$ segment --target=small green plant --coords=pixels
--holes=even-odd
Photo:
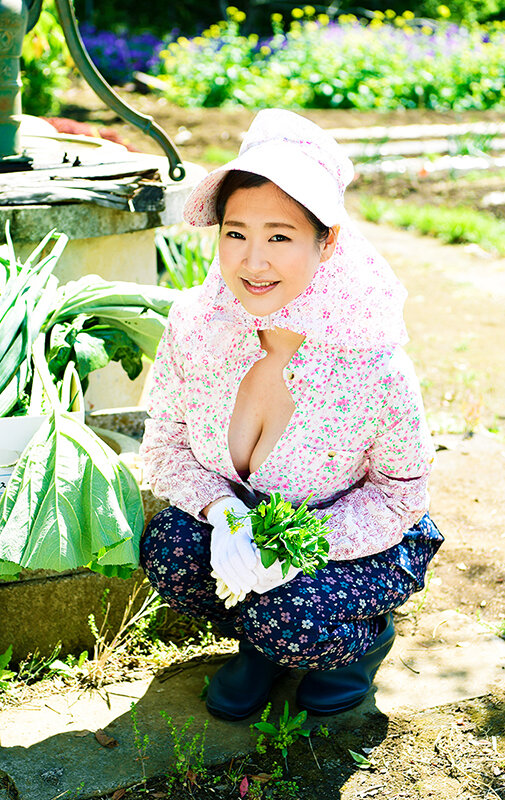
[[[131,702],[130,711],[134,736],[134,744],[138,754],[137,759],[140,763],[142,772],[142,781],[145,786],[147,780],[145,768],[145,761],[149,758],[146,754],[150,744],[150,740],[148,734],[141,735],[138,724],[137,710],[135,702]]]
[[[366,757],[349,749],[348,753],[349,752],[355,764],[361,769],[369,769],[374,766],[374,762]]]
[[[171,288],[178,289],[191,288],[201,284],[205,278],[216,251],[216,239],[207,241],[199,234],[183,232],[175,233],[169,231],[165,233],[158,232],[155,237],[156,246],[166,275],[161,278]]]
[[[2,654],[0,654],[0,689],[4,690],[8,688],[9,684],[7,682],[13,679],[16,673],[7,669],[8,666],[12,657],[13,648],[10,644],[6,651]]]
[[[61,642],[58,642],[51,652],[49,656],[42,656],[39,650],[35,649],[33,653],[29,653],[19,664],[17,676],[18,680],[28,685],[49,677],[56,672],[64,672],[70,668],[57,658],[61,649]]]
[[[147,579],[139,584],[136,584],[128,598],[119,627],[115,635],[111,637],[108,627],[108,622],[110,610],[110,601],[106,602],[105,611],[100,629],[99,630],[93,613],[88,616],[88,624],[95,640],[93,660],[88,663],[88,680],[95,686],[99,688],[104,682],[107,666],[114,657],[120,655],[126,651],[129,644],[135,637],[136,628],[142,620],[152,614],[153,606],[160,608],[161,604],[158,596],[152,589],[147,592],[137,611],[134,612],[134,607],[139,599],[139,595],[145,588],[147,584]]]
[[[261,715],[260,721],[251,725],[251,730],[254,734],[257,730],[260,732],[257,739],[256,746],[256,751],[260,754],[265,754],[268,745],[280,751],[286,761],[289,747],[300,738],[310,736],[310,730],[302,727],[307,717],[307,711],[300,711],[296,716],[291,717],[289,713],[289,704],[286,699],[283,711],[279,718],[278,726],[268,721],[271,710],[271,703],[268,703]]]
[[[170,787],[177,781],[186,787],[196,783],[198,779],[205,778],[207,773],[204,763],[206,732],[208,727],[208,719],[204,724],[203,732],[196,732],[191,738],[187,738],[188,731],[194,721],[194,717],[190,716],[178,732],[171,716],[166,711],[161,711],[160,714],[167,724],[172,743],[175,762],[174,766],[175,774],[167,776]]]
[[[209,675],[205,675],[204,678],[204,684],[200,693],[199,692],[199,697],[202,701],[206,699],[210,683]]]
[[[496,218],[490,213],[463,206],[453,207],[409,204],[403,201],[398,204],[386,198],[363,196],[360,200],[360,211],[366,219],[373,222],[386,222],[402,228],[415,230],[424,235],[434,236],[449,244],[470,243],[477,244],[485,250],[501,255],[505,255],[505,221]]]

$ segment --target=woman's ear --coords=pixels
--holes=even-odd
[[[340,225],[335,225],[329,229],[329,234],[322,246],[320,258],[321,262],[323,262],[330,259],[334,252],[335,248],[337,242],[340,229]]]

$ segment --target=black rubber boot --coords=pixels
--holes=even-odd
[[[297,691],[297,703],[299,707],[315,715],[330,715],[349,710],[363,701],[370,690],[377,670],[392,646],[395,634],[392,614],[390,613],[380,618],[381,625],[379,634],[370,649],[357,661],[349,665],[334,669],[309,671],[302,680]]]
[[[223,719],[235,721],[245,719],[266,704],[272,687],[276,679],[286,672],[288,668],[272,662],[258,650],[247,640],[240,641],[238,654],[232,657],[218,670],[210,681],[206,701],[207,709],[215,716]]]

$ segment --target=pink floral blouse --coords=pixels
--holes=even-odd
[[[400,542],[405,531],[422,518],[428,507],[427,480],[434,452],[425,421],[419,385],[410,361],[401,346],[380,344],[374,349],[352,349],[308,335],[285,369],[283,378],[296,406],[291,421],[264,462],[248,477],[247,486],[265,493],[275,490],[297,505],[311,492],[313,504],[347,492],[326,509],[315,512],[319,515],[330,514],[330,559],[345,560],[380,552]],[[201,510],[215,498],[234,494],[233,483],[244,483],[234,467],[228,445],[228,430],[240,382],[255,362],[265,356],[254,322],[245,314],[233,316],[221,307],[210,307],[203,287],[183,292],[171,310],[154,367],[145,435],[141,450],[152,492],[203,521]]]

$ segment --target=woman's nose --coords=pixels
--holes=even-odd
[[[249,241],[244,256],[244,263],[250,271],[259,272],[263,271],[269,268],[269,265],[264,248],[261,243]]]

